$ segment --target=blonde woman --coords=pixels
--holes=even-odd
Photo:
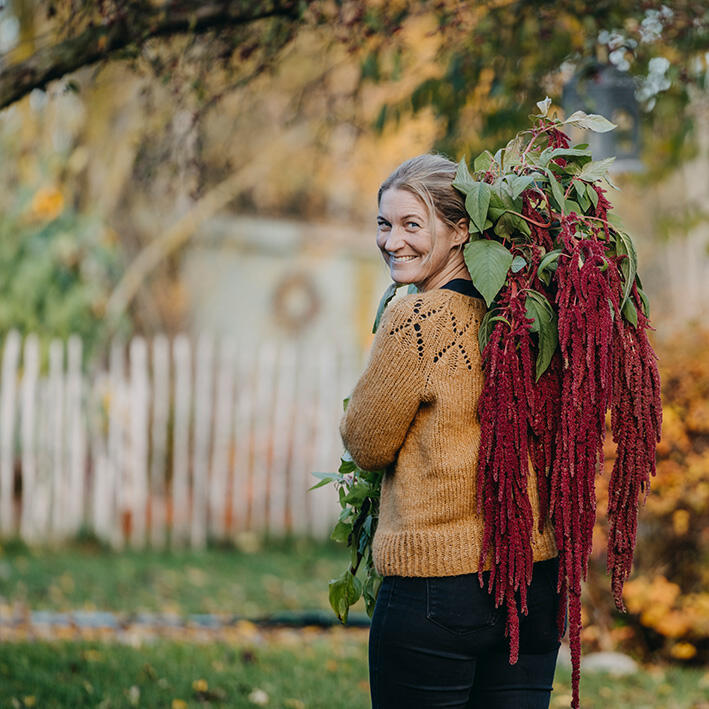
[[[539,709],[548,707],[559,646],[556,618],[559,600],[556,588],[558,561],[553,527],[547,519],[538,532],[539,508],[532,466],[528,487],[535,522],[532,543],[534,570],[527,597],[528,615],[520,615],[520,648],[518,661],[510,666],[503,608],[497,608],[487,592],[488,563],[482,570],[485,584],[482,588],[477,575],[484,521],[476,506],[476,472],[480,430],[477,407],[483,380],[477,333],[487,305],[473,285],[462,254],[470,224],[463,197],[452,185],[457,165],[440,154],[425,154],[403,162],[379,187],[376,243],[395,283],[416,285],[417,292],[393,299],[383,313],[365,370],[354,388],[339,428],[345,446],[361,469],[387,469],[382,485],[379,520],[372,547],[375,566],[383,578],[372,619],[369,641],[369,673],[373,709],[445,707],[474,707],[482,709]]]

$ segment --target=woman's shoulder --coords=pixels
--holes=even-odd
[[[391,313],[409,317],[411,314],[419,315],[423,313],[429,318],[437,313],[444,313],[468,311],[483,314],[487,309],[485,303],[482,299],[473,297],[457,291],[445,288],[439,288],[421,292],[411,293],[396,297],[389,303],[387,309],[392,308]]]
[[[449,289],[434,289],[427,291],[406,294],[396,297],[390,301],[385,310],[380,325],[387,329],[389,334],[405,331],[414,330],[419,335],[432,331],[439,335],[452,328],[457,328],[456,323],[463,325],[469,320],[480,321],[486,310],[484,301]]]

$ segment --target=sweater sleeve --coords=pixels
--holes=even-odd
[[[394,461],[417,411],[422,398],[426,379],[421,334],[411,299],[401,298],[390,303],[384,311],[372,345],[367,366],[357,382],[340,422],[339,428],[343,443],[357,465],[364,470],[376,470],[386,467]]]

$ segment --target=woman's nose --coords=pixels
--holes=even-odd
[[[402,237],[401,232],[397,227],[392,227],[384,243],[384,249],[390,252],[394,252],[398,249],[403,245],[404,241]]]

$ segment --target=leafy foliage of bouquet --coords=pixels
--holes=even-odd
[[[607,567],[617,608],[623,610],[622,589],[631,569],[640,499],[647,496],[650,476],[655,474],[655,448],[660,439],[662,413],[657,358],[648,340],[649,305],[637,272],[637,256],[631,239],[611,210],[602,182],[614,188],[607,171],[614,158],[594,162],[586,144],[570,147],[565,125],[606,132],[616,126],[602,116],[577,112],[562,121],[548,116],[549,98],[537,103],[540,113],[530,116],[533,127],[518,134],[495,154],[485,151],[474,160],[472,173],[463,158],[452,186],[464,194],[472,235],[464,250],[465,263],[488,308],[478,331],[484,379],[478,407],[481,433],[477,475],[479,512],[484,516],[484,536],[479,565],[493,559],[488,590],[507,611],[506,632],[510,639],[510,663],[516,662],[519,642],[518,606],[527,613],[526,594],[532,575],[532,512],[527,490],[528,460],[536,472],[540,509],[540,528],[547,516],[552,518],[560,560],[558,587],[562,597],[558,621],[560,633],[568,607],[572,673],[572,707],[578,707],[581,612],[581,581],[586,578],[596,512],[595,475],[602,469],[607,410],[611,411],[611,431],[617,450],[609,482]],[[371,615],[380,581],[372,564],[371,551],[382,471],[361,471],[345,453],[338,473],[325,476],[318,485],[334,481],[340,486],[341,516],[331,536],[352,548],[352,565],[342,576],[330,582],[330,602],[343,623],[348,609],[363,593]],[[393,283],[383,296],[373,329],[399,285]],[[362,558],[366,559],[366,578],[363,584],[356,575]]]

